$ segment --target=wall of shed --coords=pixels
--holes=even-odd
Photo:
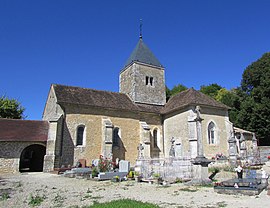
[[[41,142],[11,142],[13,141],[6,142],[0,141],[0,173],[14,173],[19,172],[19,168],[20,158],[22,151],[28,146],[35,144],[37,144],[45,146],[45,144]]]

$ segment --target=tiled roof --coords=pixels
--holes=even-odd
[[[47,121],[36,121],[28,120],[8,119],[0,119],[0,141],[47,141],[48,135],[48,131],[49,125]]]
[[[53,87],[55,91],[58,103],[67,104],[73,104],[90,106],[103,108],[119,110],[123,110],[139,112],[160,113],[162,106],[151,105],[143,104],[137,104],[133,102],[126,94],[113,92],[104,91],[85,88],[76,87],[60,85],[54,84]]]
[[[142,39],[143,38],[140,38],[135,48],[126,62],[125,67],[129,65],[134,62],[139,62],[155,66],[160,67],[162,67],[161,63],[159,61],[151,51],[145,44]]]
[[[164,114],[174,111],[189,105],[198,105],[209,106],[217,108],[225,109],[229,109],[229,107],[223,104],[218,102],[210,97],[200,92],[195,90],[192,88],[189,89],[179,93],[171,98],[169,100],[161,112]]]
[[[224,109],[229,109],[229,107],[223,104],[218,102],[206,95],[192,88],[182,92],[174,96],[169,100],[165,106],[152,105],[139,103],[134,103],[126,94],[122,93],[103,91],[85,88],[76,87],[60,85],[54,84],[53,87],[55,91],[58,103],[63,104],[72,104],[83,105],[108,109],[123,110],[137,112],[144,112],[160,114],[165,114],[170,112],[184,107],[188,105],[201,105],[214,107]]]
[[[58,104],[59,103],[65,103],[74,104],[85,105],[89,106],[106,108],[122,110],[130,110],[137,111],[138,109],[126,94],[97,90],[85,88],[75,87],[70,86],[58,85],[54,84],[53,86],[56,94]]]
[[[136,103],[137,108],[138,106],[139,111],[144,112],[155,113],[160,114],[162,109],[164,108],[164,106],[156,105],[144,104],[140,103]]]

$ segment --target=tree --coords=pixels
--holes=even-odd
[[[168,101],[170,97],[171,97],[183,91],[187,90],[187,87],[181,84],[177,84],[179,85],[175,85],[171,90],[166,86],[166,100]]]
[[[169,88],[166,86],[166,101],[168,101],[171,96],[171,92]]]
[[[262,57],[252,64],[246,68],[242,76],[241,87],[242,94],[241,95],[241,103],[239,117],[237,121],[241,128],[244,128],[251,131],[254,131],[259,139],[261,145],[270,145],[270,121],[269,117],[270,113],[270,53],[265,53]]]
[[[201,92],[215,99],[215,98],[217,95],[219,90],[223,88],[219,85],[215,83],[214,84],[206,85],[208,86],[202,85],[200,88],[200,92]]]
[[[14,99],[10,99],[5,96],[1,96],[3,97],[0,97],[0,118],[4,118],[19,119],[23,119],[24,117],[23,113],[25,109],[25,108],[21,106],[20,102]]]
[[[216,100],[230,107],[229,114],[230,121],[236,124],[238,115],[240,108],[240,97],[238,94],[238,89],[226,90],[228,89],[222,88],[217,92],[215,99]]]

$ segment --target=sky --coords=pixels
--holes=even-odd
[[[242,74],[246,67],[258,59],[265,53],[270,51],[270,0],[264,0],[174,0],[81,0],[77,1],[65,0],[0,0],[0,96],[18,99],[22,106],[26,109],[24,113],[28,120],[41,120],[51,83],[117,92],[119,91],[119,74],[129,56],[139,40],[139,27],[141,18],[143,23],[142,32],[144,43],[148,46],[165,68],[165,76],[166,84],[170,89],[177,84],[182,84],[199,90],[201,85],[216,83],[228,89],[240,86]]]

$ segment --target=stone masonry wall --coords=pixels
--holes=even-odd
[[[0,142],[0,173],[14,173],[19,172],[19,167],[20,157],[23,150],[25,148],[30,145],[35,144],[45,145],[43,143],[35,142]]]
[[[166,103],[165,82],[164,73],[164,69],[160,68],[156,68],[152,66],[134,63],[130,67],[123,71],[120,75],[120,92],[128,94],[134,102],[163,105]],[[146,77],[149,77],[148,84],[146,82]],[[151,85],[150,83],[150,76],[153,80]]]
[[[165,150],[165,157],[167,158],[169,157],[169,153],[171,146],[171,139],[173,138],[176,140],[180,140],[177,142],[181,143],[182,152],[182,156],[189,156],[189,136],[188,121],[188,117],[189,113],[186,109],[182,111],[178,111],[177,114],[171,115],[167,115],[169,116],[165,118],[164,124]]]
[[[63,111],[59,105],[57,104],[56,97],[53,87],[51,87],[49,92],[47,101],[45,107],[42,120],[52,121],[56,121],[63,115]]]
[[[202,118],[204,119],[202,123],[203,143],[205,156],[209,158],[213,157],[214,156],[218,153],[223,153],[223,154],[228,156],[228,151],[229,147],[228,140],[230,136],[230,130],[227,125],[228,121],[229,123],[228,113],[226,110],[222,110],[211,108],[203,108],[202,106]],[[217,143],[215,144],[209,144],[208,141],[208,125],[212,120],[215,124],[217,128]]]
[[[227,123],[229,123],[228,115],[226,110],[222,110],[211,108],[201,107],[201,116],[204,120],[202,122],[202,133],[204,153],[206,157],[210,158],[214,156],[218,153],[223,153],[224,155],[228,155],[228,139],[230,135],[230,130],[228,127]],[[180,139],[182,146],[182,152],[183,156],[188,156],[192,151],[196,151],[196,141],[192,150],[189,143],[189,139],[196,140],[196,127],[195,122],[192,126],[192,121],[195,114],[193,111],[195,108],[195,106],[190,106],[189,109],[184,109],[173,114],[167,115],[164,122],[165,152],[165,157],[168,157],[172,136],[175,139]],[[216,144],[208,144],[208,125],[211,121],[215,123],[217,128],[217,135],[218,135]],[[195,138],[189,138],[192,134]]]
[[[102,119],[109,119],[114,127],[120,128],[120,137],[124,147],[125,160],[129,160],[134,165],[137,158],[138,152],[137,148],[140,142],[140,121],[143,120],[147,122],[151,129],[159,128],[161,133],[161,139],[162,137],[162,128],[160,116],[153,114],[139,114],[130,112],[114,111],[92,108],[78,108],[75,106],[70,106],[66,107],[67,114],[65,120],[66,125],[65,127],[64,134],[63,151],[62,160],[64,165],[74,165],[78,159],[87,159],[87,165],[90,165],[93,159],[97,159],[102,152],[102,144],[104,140],[102,130],[103,130],[102,126],[103,124]],[[76,133],[78,125],[85,125],[85,131],[86,142],[81,146],[76,147]]]

